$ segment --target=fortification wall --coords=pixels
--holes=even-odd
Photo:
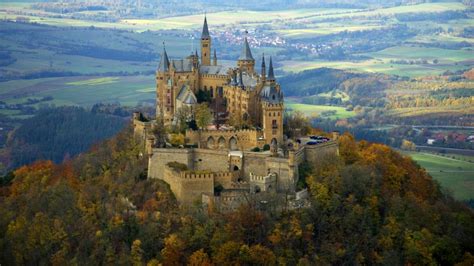
[[[233,137],[236,141],[236,147],[233,148],[242,149],[250,149],[257,146],[264,146],[257,139],[263,134],[256,130],[195,130],[197,131],[190,130],[186,130],[186,140],[188,144],[197,144],[200,148],[215,149],[232,149],[230,141]]]
[[[200,200],[203,193],[214,193],[214,173],[207,172],[203,172],[181,171],[175,170],[167,166],[165,166],[163,170],[163,180],[169,184],[171,190],[174,194],[178,201],[183,204],[191,204],[197,200]]]
[[[148,178],[153,178],[164,179],[164,170],[167,163],[172,162],[178,162],[187,165],[189,169],[193,169],[192,150],[187,149],[153,148],[153,153],[149,160],[148,171]]]
[[[337,155],[338,153],[338,145],[336,141],[328,141],[330,142],[323,143],[316,145],[305,145],[305,156],[306,160],[310,163],[314,163],[326,156],[331,155]]]
[[[223,172],[229,170],[228,156],[228,152],[224,150],[216,150],[198,149],[194,149],[193,160],[194,166],[193,170],[206,170],[215,172],[219,171]]]
[[[254,152],[246,152],[244,153],[243,162],[243,166],[244,180],[248,182],[248,177],[252,171],[255,175],[259,175],[262,176],[267,175],[266,162],[265,163],[266,158],[270,156],[269,154],[260,153]]]
[[[214,193],[214,173],[202,174],[198,174],[186,173],[186,177],[181,176],[180,180],[179,178],[180,186],[179,191],[176,193],[178,201],[184,204],[191,204],[201,199],[203,193]]]
[[[266,167],[270,173],[277,173],[277,189],[280,191],[293,190],[294,186],[296,182],[297,174],[297,166],[295,167],[290,166],[288,158],[282,158],[270,157],[266,159]]]

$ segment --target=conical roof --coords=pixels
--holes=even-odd
[[[205,17],[201,36],[202,39],[207,38],[211,37],[210,36],[208,26],[207,19],[206,15]]]
[[[164,42],[163,45],[163,49],[162,53],[160,57],[160,60],[159,65],[157,70],[160,72],[165,72],[169,70],[169,66],[170,64],[169,60],[165,47]]]
[[[269,68],[268,75],[268,79],[275,79],[273,65],[272,61],[272,57],[270,56]]]
[[[254,59],[251,52],[247,38],[248,37],[245,37],[244,42],[241,53],[239,59],[240,60],[254,60]]]

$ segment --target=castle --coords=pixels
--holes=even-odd
[[[337,154],[337,143],[332,139],[317,144],[309,138],[303,137],[292,140],[286,138],[283,133],[284,96],[275,78],[271,56],[267,73],[264,55],[262,57],[260,73],[255,70],[255,61],[246,37],[243,43],[241,53],[235,65],[230,67],[218,64],[216,49],[212,50],[212,39],[210,35],[206,17],[204,23],[201,36],[201,58],[195,51],[185,58],[170,60],[164,46],[156,73],[156,116],[154,120],[148,120],[136,112],[133,120],[135,135],[146,143],[149,159],[148,178],[157,178],[166,181],[180,203],[187,205],[197,202],[214,206],[222,210],[235,209],[249,194],[290,192],[295,193],[299,165],[305,161],[312,162],[329,153]],[[214,121],[205,127],[185,129],[185,144],[178,147],[167,145],[157,146],[157,137],[151,132],[158,125],[170,128],[182,119],[181,110],[191,110],[185,119],[194,120],[194,112],[202,101],[209,106]]]

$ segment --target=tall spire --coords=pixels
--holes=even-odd
[[[213,64],[215,67],[217,64],[217,60],[216,49],[214,49],[214,53]]]
[[[244,42],[239,60],[254,60],[254,59],[251,52],[247,38],[245,35]],[[246,36],[248,32],[246,30]]]
[[[273,65],[272,61],[272,57],[270,56],[269,68],[268,75],[268,80],[275,80]]]
[[[207,16],[205,15],[203,27],[201,37],[201,39],[208,38],[210,37],[208,26],[207,20]]]
[[[266,77],[266,72],[265,57],[263,52],[262,57],[261,72],[261,76],[264,81]]]
[[[160,72],[165,72],[169,70],[169,60],[165,47],[165,42],[163,42],[163,50],[160,58],[160,62],[157,70]]]

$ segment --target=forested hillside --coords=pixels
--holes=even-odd
[[[114,135],[124,127],[126,121],[122,117],[110,115],[98,112],[92,112],[80,107],[61,107],[57,108],[49,108],[39,111],[37,115],[21,122],[21,126],[12,132],[7,141],[3,160],[9,168],[13,168],[39,160],[51,160],[57,163],[61,162],[65,158],[73,156],[90,148],[92,144],[110,137]]]
[[[250,197],[249,204],[232,213],[223,214],[196,206],[191,210],[179,209],[173,196],[165,184],[157,180],[145,180],[147,159],[133,139],[131,128],[127,129],[116,137],[93,147],[90,151],[62,164],[42,161],[17,169],[8,179],[14,178],[1,187],[0,206],[2,213],[0,217],[0,261],[1,265],[22,264],[102,264],[167,265],[225,265],[231,262],[235,265],[285,265],[368,264],[404,265],[436,264],[449,265],[462,262],[470,266],[474,261],[474,215],[472,211],[443,192],[427,173],[411,160],[383,145],[356,141],[348,134],[340,138],[340,157],[327,158],[314,165],[307,166],[303,178],[311,192],[311,207],[292,211],[276,208],[258,209]]]

